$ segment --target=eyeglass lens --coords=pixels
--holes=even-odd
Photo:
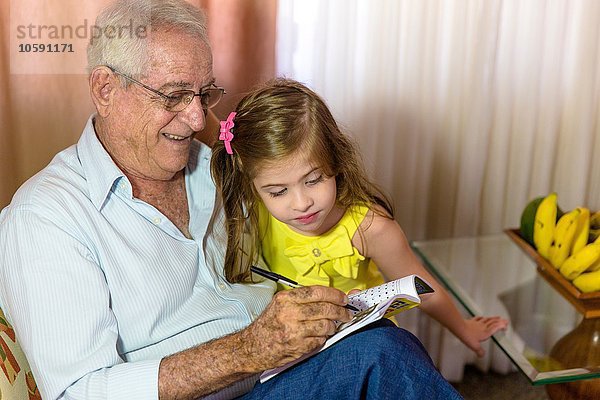
[[[208,109],[214,107],[221,99],[224,91],[220,88],[209,88],[204,90],[199,94],[192,91],[181,91],[170,94],[165,100],[165,107],[171,111],[181,111],[189,105],[193,100],[195,96],[199,96],[203,108]]]

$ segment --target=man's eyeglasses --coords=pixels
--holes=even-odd
[[[185,109],[193,101],[194,97],[199,96],[201,102],[202,108],[209,109],[215,106],[222,98],[224,93],[226,93],[224,88],[216,86],[214,83],[207,87],[201,89],[200,92],[196,93],[192,90],[178,90],[168,94],[163,93],[148,86],[124,74],[109,66],[109,67],[113,72],[129,81],[137,84],[157,95],[159,95],[163,101],[163,107],[170,112],[179,112]]]

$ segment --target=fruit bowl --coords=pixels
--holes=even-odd
[[[588,293],[583,293],[569,281],[555,268],[544,258],[537,252],[535,248],[522,238],[519,229],[508,229],[504,232],[537,264],[537,269],[544,279],[550,283],[561,295],[574,305],[577,310],[587,319],[594,318],[600,318],[600,291]]]

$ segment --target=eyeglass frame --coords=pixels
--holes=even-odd
[[[223,95],[226,94],[225,88],[217,86],[214,82],[203,88],[197,93],[190,89],[186,89],[175,91],[178,92],[188,92],[193,93],[192,100],[187,104],[180,110],[177,111],[169,110],[163,102],[163,107],[166,111],[173,112],[180,112],[184,110],[193,102],[193,98],[197,96],[201,97],[205,92],[202,90],[209,88],[212,90],[217,89],[222,93],[219,98],[211,107],[204,107],[201,100],[201,107],[206,110],[212,108],[218,104],[221,100]],[[146,85],[139,81],[119,71],[113,67],[107,65],[108,68],[114,73],[130,81],[139,85],[145,89],[149,91],[162,97],[163,99],[168,100],[172,99],[172,96],[170,96]],[[184,103],[183,99],[177,104]]]

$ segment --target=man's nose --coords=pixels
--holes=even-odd
[[[179,118],[185,123],[195,132],[201,131],[205,127],[206,121],[206,114],[207,110],[202,107],[200,98],[199,96],[195,96],[190,104],[183,110],[179,112]]]

